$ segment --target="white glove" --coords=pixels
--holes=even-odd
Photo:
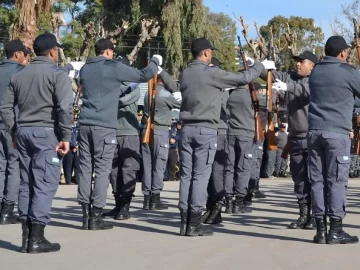
[[[173,97],[179,102],[183,101],[182,100],[182,97],[181,92],[176,92],[172,93]]]
[[[277,78],[275,83],[273,83],[272,88],[277,91],[287,91],[287,84],[278,79]]]
[[[268,69],[272,69],[276,70],[275,63],[274,61],[268,60],[266,59],[260,63],[264,64],[263,65],[265,69],[270,70]]]
[[[85,64],[85,62],[77,61],[73,61],[75,62],[70,62],[70,63],[73,67],[73,71],[72,69],[69,73],[69,77],[73,79],[74,79],[78,78],[79,74],[79,73],[81,69]]]
[[[164,70],[159,66],[158,66],[158,70],[157,74],[159,74]]]
[[[154,56],[152,57],[157,59],[159,63],[158,66],[161,66],[163,62],[163,57],[160,55],[152,55]]]
[[[255,61],[253,58],[246,56],[245,55],[245,59],[249,67],[252,67],[254,65]]]

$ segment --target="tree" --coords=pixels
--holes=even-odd
[[[222,64],[222,68],[231,71],[235,71],[239,68],[236,65],[236,59],[235,61],[236,54],[234,42],[236,34],[236,26],[234,21],[228,16],[222,13],[208,13],[208,28],[206,32],[206,36],[214,45],[218,50],[216,51],[214,56],[218,58]]]
[[[39,18],[44,18],[50,14],[50,9],[53,3],[51,0],[29,0],[25,1],[21,0],[15,0],[15,6],[18,11],[18,17],[15,22],[12,26],[10,32],[11,30],[10,39],[18,39],[22,40],[27,47],[31,48],[34,40],[37,34],[38,27],[37,23],[39,23]]]
[[[264,58],[268,56],[269,30],[271,26],[274,39],[274,50],[279,60],[279,64],[283,70],[287,70],[292,67],[292,56],[300,53],[305,50],[309,50],[315,53],[320,53],[318,49],[322,43],[324,36],[321,28],[316,26],[312,18],[305,18],[296,16],[292,16],[288,18],[281,16],[277,16],[268,21],[267,25],[259,27],[254,23],[258,37],[254,40],[248,38],[248,27],[242,17],[240,21],[243,27],[243,35],[256,58]]]

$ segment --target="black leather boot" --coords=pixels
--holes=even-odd
[[[184,235],[186,235],[186,231],[188,224],[188,211],[180,210],[181,219],[180,230],[180,235],[186,236]]]
[[[120,211],[119,212],[114,218],[116,220],[125,220],[130,219],[130,213],[129,209],[132,198],[132,196],[130,195],[125,195],[127,196],[122,196],[121,199]]]
[[[22,253],[27,253],[28,251],[28,246],[30,226],[31,225],[29,221],[27,220],[23,220],[21,221],[22,225],[22,246],[21,246],[19,251]]]
[[[18,216],[14,214],[14,209],[15,203],[11,203],[3,202],[3,205],[0,216],[0,224],[2,225],[11,224],[15,224],[20,223],[19,217]]]
[[[299,204],[299,211],[300,215],[298,219],[294,222],[291,223],[288,227],[288,228],[293,229],[300,229],[304,227],[307,223],[309,219],[309,215],[308,217],[309,212],[308,211],[308,207],[306,203],[303,203]]]
[[[313,230],[317,228],[316,226],[315,217],[311,215],[312,211],[312,205],[310,201],[307,203],[308,209],[308,220],[304,227],[302,228],[308,230]]]
[[[245,206],[251,206],[252,204],[253,193],[252,192],[248,192],[244,199],[244,202]]]
[[[186,230],[186,236],[211,236],[213,235],[213,231],[209,228],[206,228],[201,222],[201,211],[198,212],[190,211],[189,218],[189,223]]]
[[[81,204],[82,208],[83,219],[82,222],[82,229],[84,230],[88,230],[89,228],[89,220],[91,209],[91,205],[89,204],[85,204],[83,203]]]
[[[150,208],[150,195],[144,195],[143,208],[143,210],[149,210]]]
[[[255,198],[266,198],[266,197],[265,193],[261,192],[259,188],[259,182],[258,180],[255,186],[254,195]]]
[[[226,197],[225,198],[225,204],[226,202],[225,209],[225,213],[232,213],[233,207],[233,196],[228,196]]]
[[[94,206],[93,205],[90,213],[89,224],[89,230],[103,230],[112,229],[113,227],[114,226],[110,223],[103,220],[101,216],[102,216],[102,208],[98,208]]]
[[[41,253],[55,252],[60,250],[61,246],[57,243],[51,243],[44,237],[44,233],[45,225],[36,223],[32,223],[31,225],[30,236],[28,247],[28,252],[32,254]]]
[[[108,219],[112,219],[117,215],[119,214],[121,206],[121,198],[119,194],[117,193],[115,194],[114,195],[115,203],[115,207],[110,211],[106,212],[102,214],[102,218]]]
[[[211,213],[208,218],[205,222],[207,224],[220,224],[222,221],[221,213],[222,205],[222,201],[217,201],[219,202],[214,202],[213,205]]]
[[[357,236],[352,236],[345,232],[342,227],[342,220],[340,219],[336,219],[330,218],[330,229],[327,235],[327,244],[352,244],[360,242]]]
[[[236,196],[234,201],[233,206],[232,213],[251,213],[252,211],[249,207],[245,206],[244,201],[244,197]]]
[[[213,208],[213,203],[211,198],[209,196],[206,203],[206,211],[202,216],[202,221],[204,224],[210,215]]]
[[[149,209],[152,210],[164,210],[168,209],[168,206],[164,205],[161,201],[160,198],[160,194],[153,194],[151,197],[150,201],[150,205]]]
[[[326,219],[325,215],[324,217],[316,217],[315,219],[317,232],[313,239],[314,241],[314,243],[321,244],[326,244],[327,232]]]

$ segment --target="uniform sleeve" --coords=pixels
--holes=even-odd
[[[15,129],[16,131],[15,112],[15,107],[17,104],[17,102],[12,84],[10,82],[10,84],[7,88],[0,103],[0,114],[5,126],[6,130],[11,133],[11,134],[14,139]]]
[[[302,83],[290,82],[292,83],[287,83],[287,91],[288,93],[293,95],[296,97],[300,97],[309,98],[310,96],[309,83]]]
[[[171,95],[170,93],[168,98],[166,98],[166,102],[170,109],[180,109],[181,103],[181,101],[177,101],[172,94]]]
[[[124,95],[119,99],[119,106],[126,107],[124,106],[128,106],[138,101],[140,97],[140,89],[137,85],[134,90],[132,88],[130,92],[126,91]],[[130,85],[129,87],[131,87]]]
[[[129,81],[137,83],[147,82],[148,81],[156,74],[157,74],[158,66],[158,61],[156,58],[152,58],[148,66],[141,70],[138,70],[121,63],[122,62],[118,62],[116,69],[117,69],[117,77],[119,81]]]
[[[358,98],[360,98],[360,72],[358,70],[354,69],[352,71],[352,77],[350,79],[350,85],[352,89],[354,95]]]
[[[272,75],[272,78],[273,82],[276,82],[276,79],[278,79],[283,82],[288,82],[293,80],[290,80],[290,76],[288,72],[281,72],[274,70],[271,71]],[[263,70],[260,75],[260,78],[266,81],[267,80],[268,70],[264,69]]]
[[[55,96],[57,109],[60,133],[60,137],[61,141],[70,141],[71,139],[72,128],[73,116],[73,100],[72,89],[70,81],[66,73],[61,70],[58,70],[56,75]]]
[[[163,83],[165,87],[168,91],[173,93],[174,92],[179,92],[180,90],[180,84],[173,79],[171,76],[169,76],[171,75],[164,70],[159,74],[161,80]]]
[[[235,73],[231,72],[228,72],[218,68],[209,68],[210,76],[212,79],[210,84],[217,88],[222,89],[243,86],[251,82],[256,79],[260,75],[264,68],[260,62],[256,61],[253,67],[252,66],[249,70]]]

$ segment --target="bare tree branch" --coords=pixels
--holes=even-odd
[[[139,36],[139,39],[136,45],[132,51],[128,56],[128,58],[131,64],[136,61],[137,56],[139,51],[142,47],[145,42],[152,39],[152,38],[157,36],[160,29],[159,23],[156,21],[152,19],[145,19],[141,20],[141,32]]]

